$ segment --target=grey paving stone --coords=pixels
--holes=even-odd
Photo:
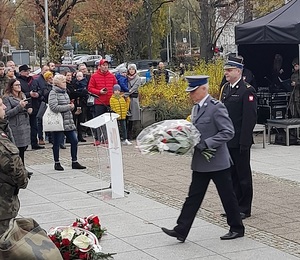
[[[280,251],[273,248],[257,248],[259,249],[248,250],[244,250],[246,251],[241,250],[237,252],[231,253],[225,253],[224,256],[232,260],[242,260],[240,259],[247,260],[299,260],[299,258]]]
[[[187,243],[182,243],[176,242],[176,241],[173,237],[174,243],[173,245],[159,247],[143,250],[145,252],[149,254],[159,260],[164,260],[168,259],[177,260],[186,260],[194,258],[199,259],[202,257],[210,256],[215,255],[215,253],[200,246],[191,242]]]
[[[56,204],[51,202],[47,202],[47,203],[38,204],[34,205],[21,205],[20,209],[19,214],[23,216],[34,216],[40,213],[41,212],[47,213],[54,212],[59,212],[64,210],[64,209]]]
[[[133,251],[124,253],[120,253],[116,255],[114,255],[114,260],[156,260],[158,259],[151,256],[144,252],[136,250],[137,251]]]
[[[220,240],[219,236],[214,238],[215,239],[209,239],[200,241],[199,244],[204,247],[216,253],[224,255],[225,253],[234,252],[241,252],[246,251],[250,249],[254,249],[265,248],[267,247],[263,244],[252,240],[246,237],[226,241]],[[223,233],[219,235],[224,235]]]

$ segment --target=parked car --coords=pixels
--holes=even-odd
[[[85,55],[87,56],[83,56],[78,59],[74,61],[73,60],[73,64],[78,65],[82,63],[86,65],[88,67],[93,67],[95,66],[95,62],[98,60],[102,59],[102,56],[100,55]]]
[[[145,70],[149,69],[149,66],[157,67],[157,66],[160,61],[158,60],[133,60],[131,61],[125,62],[118,65],[115,69],[115,70],[119,70],[122,67],[126,67],[129,65],[127,64],[132,64],[132,63],[136,64],[137,68],[137,70],[142,70],[147,69]]]
[[[143,85],[144,84],[146,83],[146,73],[148,70],[149,69],[146,69],[142,70],[138,70],[138,72],[137,72],[141,79]],[[176,73],[168,69],[165,69],[168,71],[169,75],[169,83],[174,80],[178,80],[179,79],[179,75]],[[158,69],[153,69],[153,71],[155,71]]]

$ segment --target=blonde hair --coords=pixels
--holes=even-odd
[[[53,77],[53,73],[50,71],[46,71],[43,75],[44,78],[47,82],[49,79],[49,78]]]
[[[66,81],[66,77],[65,76],[61,74],[58,74],[54,76],[53,80],[53,84],[56,85],[57,85],[63,82],[64,81]]]

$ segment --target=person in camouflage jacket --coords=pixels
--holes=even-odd
[[[20,207],[20,203],[18,197],[18,192],[21,188],[26,189],[28,182],[28,173],[24,166],[22,161],[19,155],[19,150],[14,144],[12,140],[10,131],[7,120],[5,118],[5,111],[6,107],[3,103],[2,99],[0,97],[0,235],[4,233],[7,228],[8,228],[10,219],[15,218],[17,215]]]

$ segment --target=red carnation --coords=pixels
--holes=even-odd
[[[56,242],[57,238],[53,235],[49,236],[49,238],[54,242]]]
[[[60,241],[59,243],[58,241],[54,243],[57,248],[60,248]]]
[[[100,221],[98,217],[99,216],[96,216],[92,219],[94,224],[96,225],[100,225]]]
[[[65,246],[69,246],[70,245],[70,241],[67,239],[62,239],[62,245]]]
[[[88,254],[86,253],[81,252],[79,255],[79,259],[87,259],[88,258]]]
[[[77,227],[78,226],[78,222],[74,222],[72,225],[73,227]]]
[[[183,128],[182,126],[178,126],[177,128],[180,132],[181,130],[182,132]]]
[[[163,139],[162,140],[163,143],[167,143],[167,139],[165,138]]]
[[[63,255],[63,259],[66,260],[70,260],[70,253],[68,252],[64,252]]]

